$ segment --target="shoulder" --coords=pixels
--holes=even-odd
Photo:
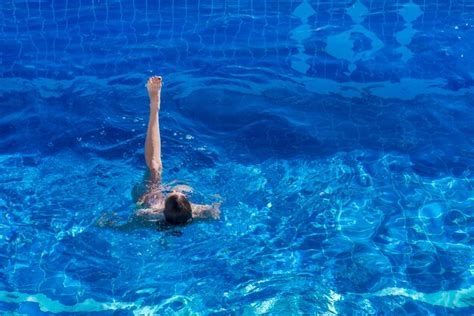
[[[137,203],[139,206],[143,206],[154,209],[159,208],[164,206],[164,198],[161,187],[150,187],[149,190],[138,199]]]
[[[163,218],[164,216],[163,212],[163,208],[146,208],[142,209],[139,209],[135,214],[136,217],[141,220],[158,220]]]
[[[212,203],[214,204],[206,205],[196,204],[192,204],[192,212],[193,218],[200,219],[219,219],[220,217],[220,204],[222,203]]]

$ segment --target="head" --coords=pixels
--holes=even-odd
[[[192,211],[190,203],[184,194],[177,192],[171,192],[166,199],[165,204],[164,213],[166,221],[171,224],[175,225],[184,224],[188,222],[192,217]]]

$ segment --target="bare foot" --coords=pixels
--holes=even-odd
[[[162,83],[162,77],[160,76],[154,76],[149,78],[147,83],[146,85],[148,92],[150,100],[150,107],[155,108],[158,110],[160,109],[160,98]]]

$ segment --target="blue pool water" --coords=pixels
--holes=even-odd
[[[78,313],[89,315],[287,314],[350,315],[466,315],[474,313],[474,49],[474,4],[471,0],[329,1],[291,0],[195,0],[3,0],[0,5],[0,312],[32,315]],[[193,202],[211,203],[223,198],[221,221],[194,224],[172,231],[139,228],[125,232],[100,227],[95,223],[104,215],[124,224],[136,209],[130,193],[141,182],[145,169],[143,147],[149,106],[144,85],[150,75],[164,75],[161,122],[165,179],[194,186]]]

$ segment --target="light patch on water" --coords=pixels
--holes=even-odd
[[[407,61],[412,58],[414,54],[413,53],[411,50],[404,46],[402,46],[398,48],[397,47],[396,51],[401,54],[401,58],[403,61]]]
[[[45,313],[84,313],[108,311],[121,310],[130,310],[135,315],[153,315],[160,314],[169,305],[180,300],[185,305],[189,302],[188,298],[181,296],[175,296],[163,301],[162,303],[155,306],[151,306],[143,305],[143,299],[138,299],[134,302],[122,302],[118,301],[106,302],[99,302],[91,298],[86,299],[73,305],[66,305],[56,300],[54,300],[41,293],[35,294],[30,294],[18,292],[0,291],[0,302],[9,303],[14,303],[19,304],[28,302],[38,304],[38,308]],[[186,312],[191,312],[190,310],[186,310]]]
[[[412,39],[414,35],[417,31],[416,30],[412,28],[411,24],[409,25],[407,25],[407,27],[399,32],[395,35],[396,40],[402,45],[405,46],[410,44]]]
[[[378,209],[374,209],[370,204],[368,205],[366,200],[362,205],[358,202],[354,201],[347,206],[342,208],[339,210],[336,218],[337,228],[344,236],[352,240],[365,240],[371,237],[377,230],[382,220],[383,212]]]
[[[305,53],[304,42],[310,38],[312,30],[310,25],[308,23],[308,18],[316,13],[310,4],[305,0],[293,11],[293,15],[300,18],[302,24],[297,27],[291,31],[291,39],[295,40],[298,53],[292,56],[291,67],[295,70],[301,73],[306,73],[311,66],[307,61],[312,57]]]
[[[329,36],[326,43],[326,52],[336,58],[345,60],[349,62],[349,71],[352,72],[356,69],[355,63],[360,60],[365,61],[371,59],[375,54],[378,51],[384,47],[383,43],[376,35],[376,34],[370,31],[360,24],[356,24],[352,29],[335,35]],[[358,32],[369,39],[371,44],[371,48],[357,52],[354,51],[354,39],[351,37]]]
[[[315,14],[316,12],[309,3],[305,0],[297,7],[296,7],[292,14],[294,15],[302,19],[302,20],[306,20],[311,16]]]
[[[420,6],[411,1],[403,5],[403,7],[399,10],[399,14],[403,17],[406,22],[410,23],[414,21],[420,16],[424,13],[423,12],[420,7]]]
[[[136,293],[139,294],[151,294],[155,292],[157,290],[154,288],[144,288],[146,289],[137,290]]]
[[[423,12],[418,5],[411,1],[405,4],[399,11],[399,13],[403,18],[406,21],[404,29],[395,34],[395,39],[402,46],[395,50],[400,53],[402,57],[401,58],[404,62],[408,61],[413,55],[412,51],[407,47],[412,41],[413,37],[418,32],[412,26],[412,22],[416,20]]]
[[[360,60],[364,61],[373,57],[375,53],[384,47],[383,43],[376,35],[361,24],[364,20],[369,10],[359,1],[357,1],[345,11],[351,17],[355,24],[351,29],[328,37],[326,43],[326,52],[336,58],[345,60],[349,62],[348,68],[349,72],[345,74],[349,75],[357,69],[356,62]],[[358,52],[354,52],[354,40],[352,35],[361,34],[370,40],[371,48]]]
[[[365,17],[369,11],[366,6],[365,6],[358,0],[351,6],[346,10],[347,13],[352,19],[355,23],[360,23],[364,21]]]
[[[330,289],[329,295],[326,297],[328,298],[328,302],[327,307],[330,312],[334,314],[337,314],[337,309],[336,311],[335,303],[341,300],[342,299],[342,295],[339,294],[331,290]]]
[[[269,299],[261,302],[253,303],[252,306],[254,307],[257,314],[268,314],[276,303],[276,298],[271,298]]]
[[[432,305],[440,306],[448,308],[464,308],[474,306],[474,285],[469,288],[457,290],[435,292],[433,293],[424,293],[413,290],[402,288],[387,288],[372,294],[375,296],[383,297],[384,296],[401,296],[409,298],[416,301],[420,301]]]
[[[129,309],[138,307],[137,302],[133,303],[117,302],[99,302],[90,298],[78,303],[74,305],[65,305],[58,301],[51,299],[43,294],[31,294],[16,292],[0,291],[0,302],[11,303],[16,303],[18,304],[27,302],[39,304],[39,308],[42,312],[51,313],[76,312],[95,312],[111,310]]]
[[[442,204],[438,202],[433,202],[425,205],[419,210],[419,217],[422,219],[430,219],[441,218],[442,215],[447,213],[446,207]]]
[[[250,284],[246,286],[245,287],[244,289],[246,293],[250,293],[254,291],[256,288],[257,287],[252,284]]]

